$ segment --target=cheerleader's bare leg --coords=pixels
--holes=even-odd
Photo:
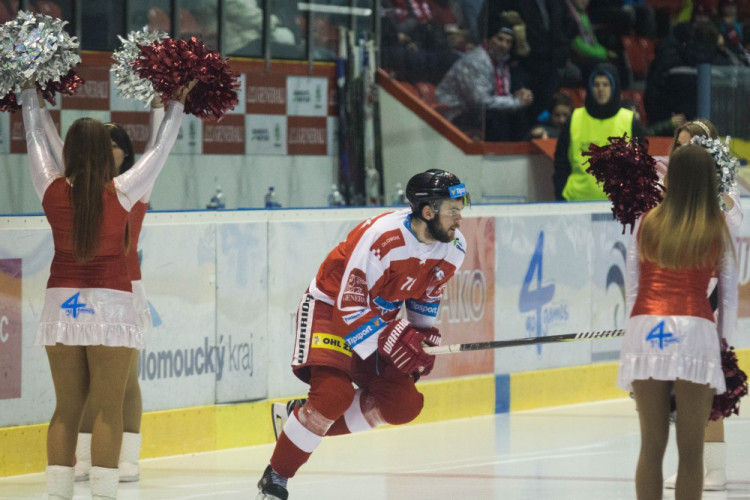
[[[75,459],[75,449],[78,431],[89,388],[89,373],[85,346],[68,346],[61,344],[47,346],[46,349],[55,390],[56,404],[47,435],[47,450],[48,464],[73,467]]]
[[[132,360],[137,351],[131,348],[123,347],[111,347],[98,345],[86,347],[90,377],[89,405],[94,418],[92,433],[92,467],[99,467],[117,469],[119,460],[123,429],[123,403],[128,373]]]
[[[638,500],[661,500],[663,491],[662,464],[669,436],[670,395],[673,382],[649,379],[632,381],[632,386],[639,417],[641,432],[641,447],[636,472],[636,492]]]
[[[677,418],[675,423],[679,460],[675,496],[676,500],[700,499],[702,494],[704,473],[703,462],[703,444],[706,426],[711,410],[715,391],[707,385],[698,384],[678,379],[675,383],[674,390],[677,409]]]

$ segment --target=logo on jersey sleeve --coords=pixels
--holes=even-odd
[[[406,303],[406,307],[408,311],[411,311],[424,316],[435,317],[437,316],[439,305],[438,303],[423,302],[409,299]]]
[[[383,233],[373,244],[370,249],[374,257],[382,260],[392,249],[405,246],[405,242],[400,229],[395,229]]]
[[[75,294],[62,303],[61,307],[65,312],[66,316],[72,316],[73,318],[77,318],[79,314],[83,313],[94,314],[94,309],[86,307],[87,303],[79,302],[80,295],[80,291]]]
[[[367,295],[368,289],[365,275],[360,269],[353,269],[349,275],[346,286],[342,295],[342,308],[353,307],[365,307],[367,304]]]
[[[386,313],[400,309],[404,301],[399,301],[391,302],[379,296],[372,301],[380,310],[381,315],[385,315]]]

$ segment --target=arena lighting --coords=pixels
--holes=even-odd
[[[299,2],[297,7],[301,11],[307,11],[320,13],[345,14],[359,16],[372,16],[372,9],[367,8],[351,7],[317,4],[315,3]]]

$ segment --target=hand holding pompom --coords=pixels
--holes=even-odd
[[[150,31],[145,26],[141,31],[131,31],[125,39],[117,35],[122,44],[121,48],[114,52],[111,57],[116,61],[111,68],[118,91],[123,98],[143,101],[148,105],[155,95],[154,87],[150,81],[141,77],[134,69],[133,63],[141,53],[141,47],[156,42],[168,36],[166,32],[156,31]]]
[[[204,43],[193,37],[189,40],[167,38],[141,47],[139,56],[133,63],[133,68],[140,77],[150,80],[156,93],[165,101],[169,99],[179,87],[185,86],[193,80],[197,80],[197,84],[187,97],[185,105],[185,112],[209,120],[220,119],[226,111],[233,108],[238,102],[237,90],[239,86],[238,75],[230,70],[227,62],[218,52],[208,50]]]
[[[623,225],[623,233],[626,225],[631,224],[631,233],[637,218],[658,204],[662,198],[662,187],[659,183],[654,160],[648,153],[648,143],[634,140],[627,141],[627,133],[621,137],[608,137],[609,144],[602,146],[590,145],[588,151],[581,154],[590,157],[587,171],[597,179],[613,205],[612,210],[613,214]]]

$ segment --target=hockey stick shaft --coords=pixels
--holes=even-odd
[[[435,355],[469,351],[474,351],[519,346],[572,341],[611,338],[616,338],[624,335],[624,329],[617,329],[556,335],[541,337],[520,338],[518,339],[483,342],[456,344],[423,348],[426,353]]]

